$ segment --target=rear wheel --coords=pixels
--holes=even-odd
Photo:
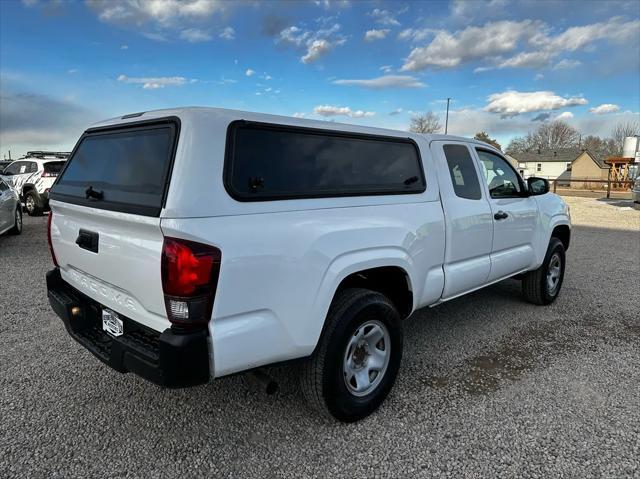
[[[551,304],[558,296],[562,285],[565,267],[565,250],[561,241],[553,236],[550,241],[543,263],[537,270],[529,272],[524,276],[522,283],[523,294],[526,300],[534,304],[543,305]]]
[[[14,222],[14,226],[10,231],[9,229],[9,234],[13,235],[17,235],[21,234],[22,230],[22,214],[20,205],[19,204],[15,211]]]
[[[30,191],[26,194],[25,201],[25,208],[29,216],[42,216],[43,210],[39,196],[34,191]]]
[[[301,377],[302,391],[309,404],[325,416],[331,416],[343,422],[353,422],[368,416],[383,402],[394,384],[401,362],[403,343],[402,325],[399,313],[391,302],[382,294],[368,290],[352,288],[338,293],[331,306],[324,331],[317,348],[310,360],[304,365]]]

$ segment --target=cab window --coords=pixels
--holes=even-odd
[[[478,178],[469,149],[465,145],[451,144],[443,147],[452,183],[456,196],[467,199],[478,200],[482,198],[481,194],[480,185]]]
[[[485,150],[476,149],[480,161],[480,165],[483,173],[486,179],[491,198],[502,198],[517,197],[521,195],[522,190],[522,186],[515,170],[501,157]]]

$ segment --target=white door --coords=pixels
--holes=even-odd
[[[526,196],[524,183],[510,163],[500,155],[481,148],[475,148],[479,166],[483,174],[483,181],[490,205],[493,218],[493,243],[491,253],[491,271],[489,275],[489,282],[506,277],[526,269],[534,263],[535,257],[533,245],[538,213],[537,203],[533,197]]]
[[[431,150],[436,166],[440,187],[442,204],[445,217],[446,239],[444,268],[445,276],[445,284],[442,296],[445,300],[482,286],[487,281],[491,265],[490,258],[493,236],[493,223],[491,209],[481,182],[469,147],[466,143],[450,141],[433,141],[431,145]]]

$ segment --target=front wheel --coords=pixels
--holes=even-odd
[[[14,218],[14,224],[13,229],[9,230],[9,234],[13,235],[17,235],[21,234],[23,221],[22,220],[22,214],[20,205],[19,204],[15,211]]]
[[[343,422],[353,422],[372,414],[384,400],[393,386],[401,363],[403,344],[402,326],[400,316],[394,305],[382,294],[365,289],[352,288],[341,291],[337,294],[330,308],[325,328],[317,348],[310,360],[303,367],[301,378],[302,391],[309,404],[325,416],[331,416]]]
[[[29,191],[25,198],[25,208],[29,216],[42,216],[43,210],[39,196],[33,191]]]
[[[553,303],[558,296],[562,286],[565,268],[566,257],[564,247],[561,241],[554,237],[550,241],[543,263],[537,270],[529,272],[524,276],[522,283],[522,288],[523,294],[526,300],[534,304],[541,305],[547,305]]]

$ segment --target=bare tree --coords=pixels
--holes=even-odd
[[[489,136],[486,132],[482,131],[475,134],[474,139],[487,143],[499,150],[501,150],[501,145],[494,139]]]
[[[538,149],[546,150],[550,150],[562,148],[578,147],[580,138],[579,131],[562,121],[557,120],[540,125],[536,131],[530,132],[524,137],[517,137],[511,140],[506,150],[507,153],[512,154],[525,151],[530,151]]]
[[[441,130],[442,126],[439,120],[438,116],[431,111],[414,116],[411,120],[410,126],[409,130],[413,132],[420,133],[436,133]]]
[[[536,147],[543,149],[551,149],[577,147],[579,143],[580,135],[577,130],[565,122],[556,120],[551,122],[542,124],[534,134],[534,140]]]
[[[618,123],[613,129],[611,133],[611,137],[614,141],[616,146],[615,154],[618,155],[622,153],[623,145],[625,138],[631,136],[640,135],[640,123],[638,122],[629,121],[625,123]]]
[[[615,140],[608,138],[604,139],[597,136],[590,135],[583,138],[581,142],[581,147],[586,150],[595,155],[602,158],[607,158],[618,154]]]
[[[506,153],[511,155],[529,150],[531,149],[526,137],[514,137],[509,143],[505,151]]]

